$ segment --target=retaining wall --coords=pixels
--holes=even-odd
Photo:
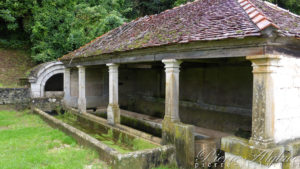
[[[0,88],[0,105],[13,104],[17,105],[18,104],[28,104],[30,100],[30,92],[28,88]]]

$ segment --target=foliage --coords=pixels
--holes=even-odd
[[[57,130],[51,128],[37,116],[28,113],[3,110],[0,110],[0,150],[1,152],[0,165],[2,169],[19,168],[25,169],[38,168],[66,168],[70,169],[85,168],[88,166],[95,168],[105,168],[104,163],[97,160],[98,156],[96,152],[91,150],[85,149],[77,145],[74,139]]]
[[[186,4],[184,3],[195,1],[193,0],[176,0],[174,4],[174,6],[178,6],[182,4]]]
[[[288,9],[292,12],[298,14],[300,14],[300,1],[298,0],[268,0],[268,1],[278,5],[283,8]]]
[[[45,0],[6,0],[0,2],[0,46],[19,48],[21,44],[30,45],[33,59],[37,62],[43,62],[56,59],[69,52],[74,50],[87,43],[96,37],[101,35],[114,28],[126,22],[141,16],[155,14],[165,10],[193,0],[105,0],[57,0],[53,1]],[[300,14],[300,5],[299,0],[268,0],[271,2],[278,3],[281,7],[289,9],[293,12]]]
[[[2,30],[3,34],[17,34],[20,38],[15,40],[25,39],[30,40],[33,59],[37,62],[43,62],[52,60],[62,56],[62,55],[74,50],[98,36],[124,23],[126,19],[123,15],[127,14],[131,9],[125,5],[125,0],[116,0],[112,1],[108,0],[93,1],[77,0],[59,0],[55,1],[41,0],[28,0],[22,1],[12,0],[8,0],[0,3],[0,30]],[[13,44],[3,40],[1,42],[2,45]],[[6,39],[15,39],[11,37],[6,37]]]
[[[41,7],[33,9],[33,18],[34,22],[32,26],[31,38],[32,46],[32,55],[35,61],[40,61],[45,62],[61,56],[87,43],[96,37],[112,29],[121,25],[126,20],[118,11],[111,9],[107,10],[103,5],[98,5],[92,6],[87,3],[68,1],[66,3],[62,3],[61,1],[42,1]]]

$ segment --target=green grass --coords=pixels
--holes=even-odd
[[[98,168],[104,168],[108,167],[103,162],[99,161],[97,153],[89,149],[86,149],[77,145],[75,140],[62,132],[51,128],[44,122],[38,116],[24,112],[17,112],[10,110],[0,110],[0,163],[1,169],[38,169],[42,168],[47,169],[78,169],[87,167]]]

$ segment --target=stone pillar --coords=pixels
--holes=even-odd
[[[111,63],[106,65],[109,67],[109,104],[107,110],[107,119],[109,124],[119,124],[120,122],[120,110],[118,102],[118,69],[119,65],[117,64]]]
[[[279,63],[280,57],[275,55],[260,55],[256,56],[247,56],[246,58],[252,62],[253,72],[253,94],[252,117],[252,134],[249,144],[264,148],[272,147],[274,144],[274,129],[275,99],[274,95],[275,89],[276,74],[280,67]]]
[[[167,59],[169,60],[165,60],[161,61],[165,64],[166,79],[165,104],[165,114],[164,119],[162,122],[162,131],[163,129],[162,136],[163,144],[174,143],[174,123],[179,122],[180,122],[179,113],[179,70],[181,62],[177,60],[173,59]]]
[[[79,86],[78,88],[79,92],[78,99],[78,108],[80,112],[81,113],[85,113],[86,111],[86,82],[85,74],[86,68],[82,66],[78,66],[78,78],[79,76],[78,81]]]
[[[173,59],[167,59],[169,60],[165,60],[161,61],[165,64],[166,80],[166,84],[165,101],[165,115],[164,119],[166,120],[170,120],[172,122],[180,122],[179,113],[179,74],[180,70],[179,70],[181,62],[182,61],[180,61]]]
[[[70,98],[70,86],[71,88],[70,83],[70,68],[65,68],[64,71],[64,103],[67,107],[69,102]]]

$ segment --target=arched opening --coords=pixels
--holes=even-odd
[[[63,96],[63,77],[64,77],[63,73],[58,73],[60,74],[56,74],[51,77],[46,81],[44,91],[45,89],[45,97],[59,97]]]
[[[63,73],[58,73],[60,74],[57,74],[48,79],[45,85],[45,91],[63,91]]]

